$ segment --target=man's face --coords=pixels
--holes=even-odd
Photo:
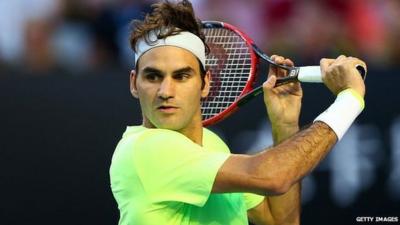
[[[182,48],[171,46],[165,46],[152,49],[142,55],[139,61],[139,71],[133,72],[131,78],[131,90],[133,95],[139,99],[146,126],[182,131],[190,129],[201,124],[201,120],[200,99],[207,96],[209,88],[209,75],[206,75],[205,82],[205,86],[202,90],[202,80],[200,74],[199,64],[196,57],[190,52]]]

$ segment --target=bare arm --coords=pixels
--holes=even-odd
[[[270,225],[274,224],[289,225],[300,224],[300,220],[301,202],[300,195],[301,187],[299,182],[292,186],[287,193],[277,196],[269,196],[265,197],[263,201],[258,205],[252,209],[248,210],[249,221],[257,225],[263,225],[267,224]]]
[[[270,121],[272,126],[274,145],[276,145],[299,131],[299,125],[298,123],[301,105],[302,89],[299,83],[293,83],[278,87],[274,87],[275,85],[276,77],[282,77],[287,76],[287,72],[277,67],[271,66],[268,75],[268,79],[264,84],[264,99]],[[249,220],[262,220],[267,217],[272,217],[271,212],[269,212],[268,202],[265,204],[261,204],[253,210],[249,210]],[[289,66],[294,66],[293,62],[280,56],[274,55],[270,57],[278,64],[283,64]],[[260,210],[260,208],[266,208],[264,210]],[[267,197],[264,201],[268,201]]]
[[[239,155],[235,154],[229,157],[218,172],[213,188],[213,192],[250,192],[265,195],[278,195],[286,193],[292,185],[296,183],[303,177],[309,173],[326,155],[337,140],[335,133],[325,124],[321,122],[316,122],[308,128],[294,135],[293,137],[270,149],[266,149],[262,152],[253,156]]]
[[[289,225],[300,224],[301,198],[301,182],[298,182],[292,186],[289,191],[282,195],[270,196],[266,196],[262,202],[254,208],[248,210],[248,216],[249,220],[254,224],[258,225],[269,224],[285,224]],[[298,125],[293,127],[277,128],[273,128],[273,135],[274,145],[278,144],[285,140],[294,134],[299,130]]]
[[[282,195],[265,197],[265,202],[268,203],[270,211],[271,212],[274,224],[284,224],[289,225],[300,224],[301,200],[301,179],[291,187],[288,192]],[[280,129],[274,137],[274,143],[278,144],[282,142],[299,131],[298,127],[290,129],[291,128]],[[255,223],[258,224],[267,224],[264,222],[262,223]]]
[[[212,192],[250,192],[268,196],[262,204],[249,211],[249,218],[257,224],[299,224],[300,206],[300,190],[299,181],[311,171],[325,157],[337,140],[338,134],[323,122],[315,122],[308,128],[301,131],[274,147],[267,149],[254,156],[238,155],[231,155],[217,173]],[[286,89],[274,88],[276,77],[280,74],[270,76],[264,84],[264,98],[272,124],[274,141],[290,133],[290,127],[298,122],[298,114],[300,110],[301,87],[296,90],[295,86]],[[363,98],[365,91],[364,83],[354,66],[366,64],[360,60],[350,57],[341,56],[336,59],[321,59],[321,66],[324,83],[335,95],[344,90],[350,88],[357,92]],[[330,117],[341,120],[331,112]],[[273,195],[282,195],[277,198]]]

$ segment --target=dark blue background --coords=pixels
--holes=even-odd
[[[0,82],[0,138],[0,180],[1,184],[0,213],[0,225],[31,224],[78,224],[118,224],[118,210],[109,187],[108,169],[113,151],[127,125],[137,124],[141,122],[140,109],[137,101],[132,98],[129,91],[129,70],[100,71],[79,75],[55,71],[47,75],[23,74],[17,70],[1,71]],[[363,191],[351,205],[343,208],[334,203],[330,194],[330,171],[317,169],[312,175],[319,186],[314,198],[303,205],[302,216],[302,224],[329,224],[333,225],[356,224],[355,218],[359,216],[400,216],[400,201],[393,198],[387,191],[386,182],[388,178],[391,163],[389,154],[391,150],[389,130],[392,122],[400,113],[398,86],[400,79],[397,70],[370,69],[367,80],[366,108],[358,120],[358,124],[372,124],[379,129],[384,155],[377,171],[377,176],[373,184]],[[224,137],[229,145],[238,132],[257,128],[265,113],[262,102],[262,98],[258,98],[235,114],[213,128],[224,132]],[[305,94],[301,119],[302,126],[308,124],[333,101],[334,97],[320,84],[303,84]]]

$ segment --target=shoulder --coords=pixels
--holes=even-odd
[[[133,140],[136,142],[142,142],[163,141],[167,142],[187,139],[186,137],[178,132],[166,129],[147,128],[140,126],[136,126],[132,127],[128,127],[124,134],[122,139],[125,140]]]
[[[114,153],[114,155],[127,154],[134,154],[134,155],[147,153],[151,154],[151,152],[158,151],[170,151],[172,147],[184,146],[188,146],[191,142],[187,140],[185,136],[177,132],[169,130],[163,129],[152,129],[146,128],[142,126],[132,126],[127,128],[118,144]]]
[[[203,138],[208,141],[222,141],[222,140],[216,133],[209,129],[205,128],[203,128]]]
[[[204,141],[203,142],[205,147],[208,149],[213,151],[230,152],[229,148],[225,142],[221,139],[221,137],[214,132],[206,128],[203,128],[203,137]]]
[[[183,154],[183,151],[194,150],[198,150],[200,146],[191,141],[191,140],[182,134],[178,132],[171,130],[166,129],[146,128],[141,129],[133,131],[129,129],[125,133],[123,139],[125,143],[128,143],[129,147],[133,152],[133,154],[137,157],[145,155],[153,157],[155,153],[159,156],[166,155]]]

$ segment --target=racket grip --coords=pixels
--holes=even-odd
[[[323,83],[322,77],[321,70],[320,66],[305,66],[303,67],[299,67],[298,77],[297,77],[300,82]]]
[[[305,66],[303,67],[299,67],[298,78],[299,81],[302,82],[321,83],[323,82],[322,77],[320,66]],[[357,65],[356,67],[363,79],[365,80],[366,76],[366,71],[364,67],[360,65]]]

